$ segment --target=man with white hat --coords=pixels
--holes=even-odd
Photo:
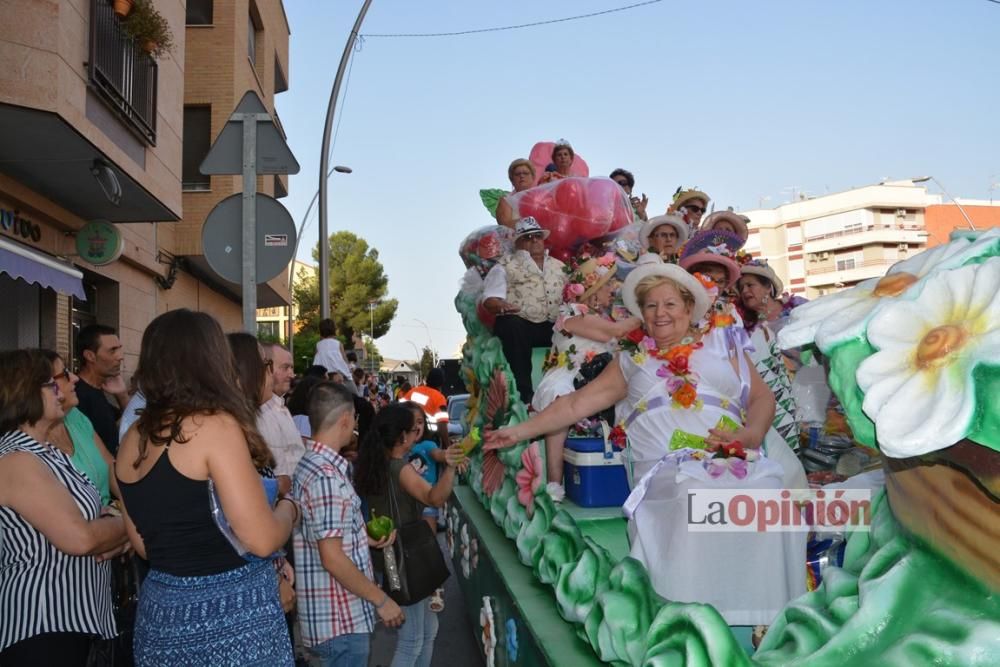
[[[676,263],[676,256],[688,237],[688,226],[684,219],[677,215],[667,214],[649,219],[642,227],[639,234],[640,242],[643,250],[660,256],[665,262]]]
[[[533,394],[531,379],[533,347],[550,347],[553,328],[562,299],[562,293],[566,280],[563,263],[549,256],[545,247],[545,239],[550,235],[531,216],[516,222],[514,239],[515,251],[499,260],[485,278],[482,302],[486,310],[496,315],[494,332],[501,342],[522,400],[526,404],[530,404]]]

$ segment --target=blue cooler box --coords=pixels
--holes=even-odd
[[[616,450],[602,438],[567,438],[564,453],[564,487],[569,498],[578,505],[585,507],[620,507],[629,495],[628,483],[621,452]]]

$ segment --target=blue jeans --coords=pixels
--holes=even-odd
[[[351,667],[364,666],[368,664],[370,649],[370,633],[355,633],[351,634],[341,635],[308,649],[318,659],[321,667]]]
[[[433,653],[434,643],[438,630],[438,614],[429,611],[429,600],[424,600],[416,604],[402,607],[405,614],[405,621],[398,631],[397,643],[391,667],[430,667]]]

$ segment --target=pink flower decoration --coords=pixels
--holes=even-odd
[[[745,460],[738,458],[731,458],[728,459],[730,471],[734,477],[741,480],[746,478],[748,474],[748,466]]]
[[[706,462],[706,470],[711,478],[716,479],[722,476],[727,469],[727,465],[725,459],[708,459]]]
[[[542,485],[544,468],[536,441],[525,448],[521,455],[522,469],[517,472],[515,477],[518,488],[518,501],[525,507],[527,515],[531,516],[533,512],[533,503],[534,495]]]

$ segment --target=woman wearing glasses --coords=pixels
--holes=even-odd
[[[689,226],[690,235],[698,230],[701,220],[707,209],[710,200],[707,194],[696,189],[685,189],[681,186],[676,190],[671,204],[667,210],[667,214],[674,213],[679,214],[685,219]]]
[[[120,552],[127,539],[122,518],[109,515],[103,508],[100,493],[63,452],[47,442],[47,434],[65,416],[59,382],[53,378],[52,363],[38,350],[0,352],[0,532],[3,536],[3,548],[0,552],[0,665],[85,665],[91,640],[96,636],[110,639],[117,635],[112,613],[110,557]]]
[[[87,416],[78,409],[79,401],[75,388],[79,379],[77,375],[71,372],[60,355],[50,350],[40,350],[52,365],[54,377],[63,398],[62,405],[66,418],[55,423],[48,433],[48,441],[69,457],[77,469],[84,473],[100,492],[102,506],[110,505],[112,496],[120,497],[116,481],[113,475],[114,458],[108,450]]]
[[[508,200],[509,195],[526,190],[534,186],[536,177],[535,167],[528,159],[520,158],[513,161],[508,167],[508,177],[513,188],[512,192],[500,197],[496,211],[497,222],[502,225],[513,228],[517,220],[514,210]]]

